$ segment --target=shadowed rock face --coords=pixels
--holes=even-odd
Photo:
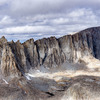
[[[97,58],[98,59],[100,59],[100,51],[99,53],[100,47],[100,42],[99,44],[100,36],[100,28],[98,27],[96,28],[92,28],[84,30],[78,33],[73,35],[69,35],[62,37],[58,39],[60,44],[60,46],[62,50],[66,56],[66,58],[69,62],[73,61],[71,62],[76,62],[81,58],[84,56],[89,56],[91,55]]]
[[[54,37],[50,37],[52,38],[46,38],[39,40],[38,39],[35,43],[37,47],[38,55],[39,53],[39,63],[45,65],[43,66],[53,67],[57,66],[61,64],[65,61],[66,58],[64,53],[63,53],[61,48],[59,47],[59,43],[57,39]]]

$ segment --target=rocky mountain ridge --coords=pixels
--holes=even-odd
[[[93,27],[95,28],[90,28],[79,32],[73,35],[67,35],[60,38],[51,37],[49,38],[45,38],[35,41],[34,40],[34,39],[27,40],[26,42],[22,43],[20,43],[20,41],[15,42],[13,41],[9,42],[8,43],[4,36],[0,40],[0,62],[2,73],[7,76],[10,75],[15,76],[22,75],[30,69],[30,68],[34,68],[38,67],[42,65],[49,68],[59,66],[65,62],[66,61],[74,63],[77,63],[81,61],[81,57],[82,58],[85,56],[92,56],[98,59],[100,59],[100,51],[99,53],[100,47],[100,27]]]
[[[53,100],[100,100],[100,95],[99,97],[100,91],[100,51],[99,53],[100,47],[100,27],[95,27],[93,28],[89,28],[72,35],[67,35],[60,38],[51,37],[49,38],[45,38],[35,41],[34,40],[34,39],[27,40],[26,42],[22,43],[21,44],[19,40],[16,42],[13,41],[9,42],[7,40],[4,36],[0,39],[0,100]]]

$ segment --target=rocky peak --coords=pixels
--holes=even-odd
[[[3,44],[7,43],[7,39],[3,36],[0,38],[0,47],[3,47]]]
[[[7,42],[7,40],[3,35],[0,39],[0,41],[5,42]]]

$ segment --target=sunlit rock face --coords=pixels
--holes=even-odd
[[[54,37],[39,39],[41,40],[34,41],[34,39],[27,40],[26,42],[22,43],[19,40],[16,42],[13,41],[9,42],[3,36],[0,40],[0,99],[5,100],[100,100],[100,95],[99,97],[100,91],[100,74],[99,76],[100,70],[100,27],[93,27],[95,28],[91,28],[84,30],[72,35],[68,35],[58,38]]]
[[[16,59],[12,51],[12,50],[8,44],[7,43],[3,45],[2,55],[1,62],[1,68],[3,75],[7,76],[11,75],[12,76],[18,76],[19,72],[20,73],[18,69],[18,66],[16,62]]]

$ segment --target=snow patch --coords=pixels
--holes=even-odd
[[[31,80],[31,78],[26,74],[25,76],[27,80]]]
[[[9,84],[4,78],[3,81],[7,84]]]

